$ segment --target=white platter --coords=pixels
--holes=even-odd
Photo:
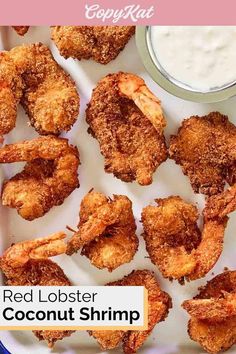
[[[173,308],[165,322],[158,324],[146,344],[138,353],[143,354],[192,354],[204,352],[198,346],[189,339],[187,332],[187,315],[180,305],[184,299],[190,298],[197,292],[197,288],[212,277],[212,272],[216,274],[222,272],[224,267],[236,268],[235,245],[236,213],[231,215],[225,235],[224,250],[217,264],[205,279],[181,286],[177,282],[171,283],[163,278],[148,258],[141,235],[142,227],[139,221],[142,208],[153,202],[154,198],[166,197],[170,195],[179,195],[191,203],[197,202],[200,209],[202,209],[204,200],[203,196],[194,194],[187,177],[182,174],[180,167],[170,160],[162,164],[155,174],[152,185],[143,188],[136,183],[125,183],[104,172],[103,160],[97,141],[86,132],[88,127],[85,121],[85,108],[91,96],[91,92],[99,79],[109,73],[120,71],[134,72],[144,78],[150,89],[161,99],[168,123],[165,133],[168,141],[170,134],[175,133],[181,121],[191,115],[203,115],[216,110],[229,116],[232,122],[236,122],[236,97],[224,102],[213,104],[201,104],[184,101],[168,94],[155,84],[145,71],[137,52],[134,37],[128,44],[122,53],[112,62],[104,66],[91,61],[76,61],[72,59],[66,60],[60,56],[56,48],[50,39],[50,29],[46,27],[41,27],[30,28],[29,32],[23,37],[18,36],[11,28],[1,27],[0,49],[9,49],[22,43],[29,43],[40,41],[48,45],[51,49],[55,58],[71,75],[77,84],[81,100],[80,114],[77,122],[67,136],[72,144],[77,145],[80,151],[81,163],[79,170],[79,176],[81,187],[73,192],[61,206],[53,208],[43,217],[30,222],[23,219],[12,209],[0,207],[0,254],[12,243],[41,236],[45,236],[57,231],[66,231],[66,224],[76,228],[78,218],[79,206],[82,198],[92,187],[108,195],[117,194],[127,195],[132,201],[140,239],[140,244],[138,252],[131,263],[120,267],[112,273],[100,270],[91,265],[87,258],[76,254],[71,257],[65,256],[55,257],[57,261],[71,280],[74,285],[101,285],[120,278],[137,268],[154,270],[163,288],[173,297]],[[78,332],[58,343],[52,351],[48,349],[45,342],[38,342],[31,332],[10,332],[0,331],[0,339],[12,354],[101,354],[96,341],[85,332]],[[6,142],[11,143],[37,136],[33,128],[27,125],[28,119],[20,107],[16,127],[6,138]],[[1,182],[21,169],[21,164],[16,164],[0,166],[0,174]],[[121,353],[121,349],[112,353]],[[230,353],[236,353],[234,349]]]

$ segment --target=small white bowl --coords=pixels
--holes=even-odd
[[[225,100],[236,95],[236,82],[229,84],[219,88],[206,91],[199,91],[192,88],[191,87],[176,80],[165,71],[161,66],[157,59],[152,47],[151,38],[151,26],[145,26],[143,27],[136,27],[136,44],[141,58],[146,69],[155,82],[161,86],[165,90],[174,95],[183,99],[192,101],[196,102],[207,103],[217,102]]]

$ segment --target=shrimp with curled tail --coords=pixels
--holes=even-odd
[[[209,196],[221,193],[224,189],[226,182],[230,185],[236,184],[236,126],[230,122],[228,117],[218,112],[212,112],[207,115],[202,117],[197,116],[193,116],[183,121],[176,135],[170,137],[169,157],[181,166],[183,173],[188,176],[193,189],[195,193],[202,193]]]
[[[12,286],[70,286],[71,284],[61,268],[54,262],[48,258],[65,253],[66,247],[64,240],[66,236],[62,231],[46,237],[25,241],[15,244],[6,250],[0,260],[0,266],[6,278],[6,284]],[[42,330],[38,330],[33,332],[39,340],[47,340],[49,347],[53,347],[54,343],[58,340],[62,339],[71,335],[74,331]]]
[[[53,134],[58,135],[63,131],[68,131],[75,122],[78,116],[80,100],[76,88],[75,84],[68,74],[60,67],[54,59],[49,49],[44,45],[39,42],[34,44],[22,45],[5,52],[0,52],[0,135],[6,134],[14,128],[17,114],[17,105],[21,103],[29,117],[31,124],[39,134],[44,135]]]
[[[68,139],[59,138],[52,136],[47,136],[12,144],[6,145],[0,148],[0,163],[10,163],[23,161],[27,161],[23,171],[17,174],[9,180],[4,182],[2,193],[2,204],[17,209],[19,215],[28,220],[33,220],[44,215],[54,206],[62,204],[65,198],[69,196],[75,188],[79,186],[78,174],[79,158],[79,154],[77,148],[68,144]]]
[[[164,321],[168,315],[169,311],[172,306],[172,301],[170,296],[160,288],[158,281],[153,273],[148,270],[133,270],[130,274],[119,280],[106,284],[109,286],[144,286],[148,292],[148,329],[143,331],[135,330],[129,330],[125,331],[117,330],[106,330],[108,331],[97,330],[89,331],[89,334],[93,336],[98,342],[102,349],[105,350],[117,348],[121,343],[123,347],[123,351],[125,354],[136,353],[147,339],[156,325],[160,322]]]
[[[121,51],[122,51],[129,40],[135,34],[135,26],[52,26],[51,36],[61,55],[67,58],[71,57],[79,60],[84,59],[92,59],[99,63],[104,64],[104,65],[115,59]]]
[[[130,182],[135,180],[141,185],[146,185],[151,184],[153,174],[159,165],[167,159],[167,150],[163,131],[166,124],[160,102],[147,87],[143,79],[135,75],[128,73],[119,72],[119,73],[108,75],[99,82],[97,86],[93,91],[92,97],[86,112],[86,119],[90,127],[89,132],[99,141],[101,152],[105,159],[105,171],[109,173],[113,173],[116,177],[126,182]]]
[[[203,212],[203,229],[201,234],[197,224],[198,214],[196,207],[183,201],[180,197],[171,197],[163,199],[157,199],[158,206],[148,206],[143,209],[142,216],[142,220],[144,227],[144,236],[147,250],[153,263],[157,265],[164,277],[172,279],[177,279],[182,283],[185,277],[188,280],[194,280],[205,276],[213,267],[222,253],[223,247],[224,233],[228,219],[228,214],[236,210],[236,184],[227,190],[218,195],[209,197]]]
[[[93,265],[100,269],[106,268],[110,271],[112,271],[121,265],[129,262],[133,259],[138,247],[138,238],[135,233],[136,231],[136,226],[133,214],[131,201],[125,196],[119,195],[115,195],[113,200],[108,198],[103,194],[92,190],[84,197],[81,203],[79,229],[72,237],[68,244],[67,253],[70,255],[82,248],[81,254],[89,258]]]
[[[223,273],[218,275],[211,280],[204,286],[200,288],[199,294],[192,299],[183,302],[182,307],[188,312],[191,317],[188,324],[188,332],[191,339],[199,343],[208,353],[215,354],[226,350],[236,343],[236,271],[226,271]]]

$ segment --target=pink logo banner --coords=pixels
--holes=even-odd
[[[3,25],[108,25],[236,25],[236,0],[226,0],[222,1],[218,0],[123,0],[116,1],[106,0],[100,1],[92,0],[8,0],[3,0],[1,4],[0,17],[0,24]]]

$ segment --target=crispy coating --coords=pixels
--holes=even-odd
[[[53,348],[56,341],[61,340],[64,338],[69,337],[76,331],[66,330],[36,330],[32,332],[34,333],[34,334],[39,340],[39,341],[43,340],[47,341],[48,345],[49,348]]]
[[[136,235],[136,226],[133,214],[131,201],[126,196],[116,196],[111,200],[101,193],[91,191],[82,199],[80,210],[80,220],[78,226],[79,230],[73,236],[68,245],[67,254],[71,254],[82,248],[81,254],[86,256],[91,262],[95,266],[100,269],[106,268],[110,271],[112,271],[121,265],[130,262],[133,258],[138,248],[138,239]]]
[[[16,31],[18,35],[23,36],[27,33],[30,26],[12,26],[12,28]]]
[[[210,195],[217,194],[223,191],[226,181],[232,186],[236,181],[236,128],[228,119],[228,117],[223,115],[218,112],[213,112],[204,117],[194,116],[184,120],[176,136],[172,136],[170,140],[170,147],[169,152],[170,156],[177,164],[181,165],[183,171],[189,178],[192,186],[195,192]]]
[[[2,196],[2,204],[17,209],[18,214],[27,220],[33,220],[44,215],[54,206],[62,204],[65,198],[71,194],[79,185],[78,177],[79,155],[77,148],[68,144],[68,140],[52,136],[46,136],[24,141],[13,144],[6,145],[0,149],[0,163],[11,163],[21,161],[27,161],[23,171],[17,174],[9,180],[5,181],[3,185]]]
[[[102,79],[93,91],[92,97],[86,112],[86,119],[90,127],[89,132],[99,141],[101,152],[105,159],[105,171],[109,173],[113,173],[116,177],[126,182],[130,182],[136,180],[141,185],[149,185],[152,181],[152,176],[157,168],[167,157],[167,152],[163,130],[166,123],[159,100],[151,93],[145,84],[144,80],[132,74],[119,72],[115,74],[111,74]]]
[[[30,119],[31,125],[36,129],[38,133],[43,135],[52,134],[58,135],[61,131],[68,131],[75,122],[79,112],[79,96],[76,89],[75,84],[70,77],[55,61],[49,49],[44,45],[40,43],[23,45],[14,48],[8,52],[4,52],[0,53],[0,87],[2,88],[0,96],[0,134],[7,134],[15,125],[18,103],[20,102],[24,108]]]
[[[194,270],[188,277],[189,280],[194,280],[202,277],[210,271],[215,264],[221,254],[223,249],[224,233],[228,221],[228,217],[227,215],[236,210],[236,184],[221,193],[217,195],[214,195],[208,198],[205,207],[203,211],[203,219],[204,223],[203,227],[201,243],[194,252],[194,254],[196,261],[196,266]]]
[[[171,197],[163,199],[157,199],[158,206],[148,206],[143,209],[142,216],[142,220],[144,228],[144,238],[146,243],[146,247],[152,262],[157,265],[164,277],[171,279],[177,279],[181,282],[184,282],[184,277],[188,280],[194,280],[205,276],[213,267],[222,253],[224,233],[228,219],[227,215],[236,209],[236,184],[227,190],[218,195],[210,197],[207,201],[203,214],[203,229],[201,233],[198,227],[197,222],[199,216],[196,207],[183,201],[180,197]]]
[[[6,284],[16,286],[67,286],[71,285],[69,280],[59,266],[48,258],[54,256],[65,253],[66,247],[64,240],[66,236],[64,233],[60,232],[50,236],[33,240],[25,241],[15,244],[6,250],[0,260],[0,266],[6,278]],[[47,340],[49,347],[53,347],[55,342],[71,335],[74,331],[56,331],[39,330],[33,332],[39,340]]]
[[[227,271],[211,279],[204,287],[200,288],[200,293],[192,300],[185,301],[182,306],[190,314],[191,318],[189,321],[188,330],[191,339],[199,343],[208,353],[215,354],[221,351],[225,351],[236,343],[236,271]]]
[[[61,55],[67,58],[71,57],[78,60],[85,59],[92,59],[101,64],[106,64],[115,59],[121,51],[122,51],[129,40],[135,32],[135,26],[54,26],[51,33],[52,39],[55,43]]]
[[[201,234],[196,222],[198,218],[198,212],[196,207],[183,201],[180,197],[173,196],[168,198],[155,200],[159,206],[148,206],[143,209],[142,214],[142,221],[144,228],[144,237],[146,244],[147,251],[153,263],[157,265],[164,277],[176,279],[181,279],[184,274],[189,274],[193,269],[195,264],[194,259],[190,259],[191,251],[199,245],[201,238]]]
[[[221,321],[236,314],[236,293],[231,294],[223,293],[221,298],[217,299],[214,298],[198,300],[200,299],[188,300],[184,301],[183,306],[186,311],[192,316],[202,320]]]
[[[162,321],[164,321],[168,314],[169,310],[172,306],[172,302],[170,296],[166,292],[162,291],[153,273],[147,270],[137,270],[132,272],[127,276],[120,280],[107,284],[111,286],[144,286],[148,291],[148,330],[144,331],[90,331],[90,334],[96,339],[103,350],[116,348],[122,340],[123,346],[123,350],[125,354],[135,353],[143,344],[152,331],[156,324]]]
[[[46,237],[20,242],[10,247],[6,250],[1,258],[1,268],[7,280],[7,285],[21,285],[23,286],[38,285],[42,286],[47,285],[61,285],[65,283],[64,285],[69,285],[69,281],[64,274],[60,267],[55,263],[48,259],[50,257],[65,253],[66,247],[64,240],[66,236],[63,232],[59,232]]]
[[[24,86],[24,83],[22,78],[19,74],[17,69],[13,61],[10,57],[8,52],[0,52],[0,136],[5,134],[11,131],[15,126],[16,119],[17,113],[17,106],[21,99]]]

